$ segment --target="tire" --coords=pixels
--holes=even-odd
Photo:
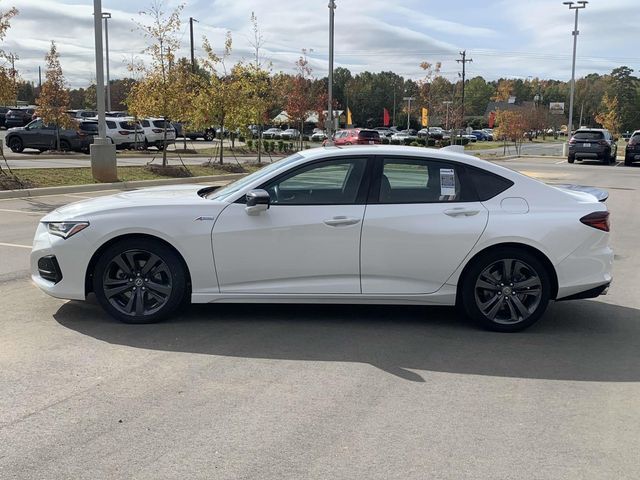
[[[617,149],[614,153],[613,151],[611,155],[609,158],[609,163],[611,164],[615,164],[617,160]]]
[[[627,166],[632,166],[633,160],[630,156],[626,155],[625,158],[624,165]]]
[[[63,151],[69,151],[71,150],[71,146],[69,142],[66,140],[60,140],[60,150]]]
[[[24,149],[24,145],[22,140],[18,137],[13,137],[9,140],[8,145],[12,152],[17,153],[21,153]]]
[[[214,140],[215,136],[212,132],[205,132],[204,135],[204,140],[209,142]]]
[[[125,323],[136,324],[145,324],[158,322],[170,316],[184,301],[187,290],[187,275],[185,266],[175,251],[161,242],[147,239],[124,239],[110,246],[102,253],[95,266],[93,277],[93,287],[98,301],[105,311],[115,318]]]
[[[573,155],[569,156],[568,157],[568,163],[573,164],[575,161],[575,156],[571,156]]]
[[[549,273],[537,257],[524,250],[512,247],[508,247],[490,251],[474,259],[462,279],[461,303],[466,314],[483,328],[500,332],[513,332],[520,331],[534,324],[544,313],[549,302],[551,291],[551,283]]]

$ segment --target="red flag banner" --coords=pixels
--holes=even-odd
[[[490,128],[494,128],[495,120],[496,116],[496,112],[495,111],[491,111],[493,112],[490,112],[488,121],[489,127]]]
[[[383,110],[383,126],[388,127],[390,123],[390,117],[389,112],[385,107]]]

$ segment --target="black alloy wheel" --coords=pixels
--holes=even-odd
[[[135,239],[120,241],[107,249],[97,262],[94,274],[94,291],[102,307],[115,318],[127,323],[152,323],[164,319],[177,308],[185,297],[186,287],[186,272],[181,260],[173,250],[159,242]]]

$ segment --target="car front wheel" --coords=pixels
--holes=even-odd
[[[9,140],[9,148],[15,153],[20,153],[24,150],[24,146],[22,140],[18,137],[14,137]]]
[[[126,323],[138,324],[153,323],[163,320],[177,309],[184,299],[187,291],[187,276],[185,267],[176,252],[160,242],[144,239],[125,239],[112,245],[105,250],[96,263],[93,279],[94,292],[101,306],[112,316]]]
[[[516,248],[503,248],[483,255],[474,261],[463,278],[462,293],[462,305],[467,315],[483,327],[491,330],[503,332],[513,332],[522,330],[532,325],[544,314],[550,298],[551,288],[549,274],[543,264],[532,254]]]

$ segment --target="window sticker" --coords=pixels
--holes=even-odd
[[[440,196],[456,195],[455,176],[454,169],[446,168],[440,168]]]

